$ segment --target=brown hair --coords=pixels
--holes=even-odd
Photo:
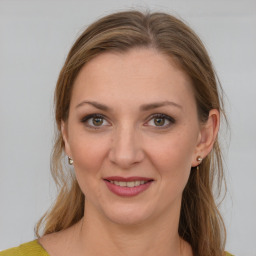
[[[51,171],[54,179],[59,189],[59,194],[53,207],[41,219],[37,225],[36,232],[38,237],[40,228],[44,222],[43,234],[47,234],[68,228],[83,217],[85,198],[74,176],[65,173],[63,161],[63,152],[64,144],[60,129],[62,120],[67,120],[73,83],[81,68],[94,57],[106,51],[112,51],[125,52],[132,48],[139,47],[153,48],[175,60],[179,65],[191,78],[197,104],[198,114],[201,122],[205,122],[208,118],[210,109],[218,109],[225,117],[221,95],[222,90],[219,84],[210,59],[200,39],[189,27],[180,20],[170,15],[163,13],[143,13],[136,11],[127,11],[113,14],[105,17],[94,23],[85,30],[77,40],[71,49],[59,76],[55,92],[55,110],[57,129],[55,144],[53,151]],[[215,187],[220,194],[223,178],[223,171],[221,153],[217,139],[211,152],[200,165],[200,171],[193,167],[188,182],[183,193],[179,229],[179,235],[191,245],[195,256],[201,256],[209,255],[214,256],[223,256],[226,235],[224,224],[215,202],[213,192]]]

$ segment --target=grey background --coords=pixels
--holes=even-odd
[[[221,209],[227,225],[227,250],[238,256],[256,256],[256,250],[256,169],[255,165],[256,149],[256,1],[242,0],[175,0],[127,1],[114,0],[58,1],[34,0],[4,1],[0,0],[0,188],[0,250],[34,239],[33,229],[36,222],[49,207],[55,196],[55,190],[49,173],[49,158],[52,145],[54,116],[52,108],[53,92],[59,71],[72,44],[85,27],[98,18],[115,11],[130,8],[151,9],[155,11],[166,11],[184,19],[200,36],[208,49],[227,96],[225,100],[231,129],[231,137],[226,132],[222,133],[228,189],[228,193]]]

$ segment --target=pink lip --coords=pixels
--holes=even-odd
[[[110,177],[106,177],[102,178],[105,180],[120,181],[126,182],[133,181],[149,181],[153,180],[152,178],[140,177],[136,176],[130,177],[124,177],[116,176],[112,176]]]
[[[104,181],[110,191],[119,196],[128,197],[136,196],[144,191],[149,188],[153,181],[154,180],[150,178],[138,177],[129,177],[127,178],[114,176],[112,177],[108,177],[104,178]],[[139,185],[140,186],[130,187],[123,187],[109,182],[110,180],[113,181],[121,181],[125,182],[132,181],[139,181],[144,180],[142,181],[147,181],[147,183]]]

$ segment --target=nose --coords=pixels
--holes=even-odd
[[[109,158],[112,163],[123,169],[128,169],[135,165],[136,164],[140,163],[144,158],[144,154],[142,146],[142,139],[139,132],[133,127],[129,127],[128,125],[124,125],[121,127],[117,128],[115,132],[113,133],[111,147],[109,154]]]

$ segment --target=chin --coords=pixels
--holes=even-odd
[[[154,215],[153,211],[144,206],[143,208],[141,205],[137,206],[131,205],[125,205],[127,206],[122,205],[124,206],[115,207],[111,207],[111,209],[105,209],[104,214],[112,223],[115,223],[121,225],[128,225],[130,226],[142,224],[146,222]]]
[[[137,226],[146,222],[147,222],[147,218],[144,217],[146,216],[141,216],[137,214],[125,214],[119,215],[116,214],[109,216],[109,220],[113,223],[123,226],[131,226],[131,227],[135,225]]]

